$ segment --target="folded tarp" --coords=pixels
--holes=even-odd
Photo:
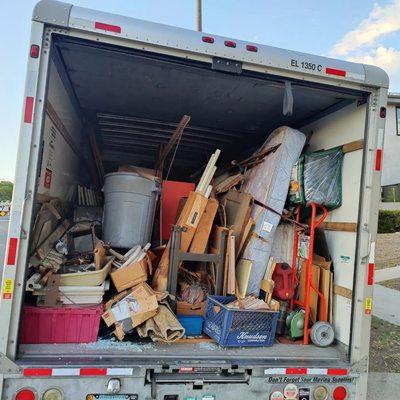
[[[292,169],[301,154],[306,138],[303,132],[284,126],[273,131],[258,152],[260,153],[274,146],[280,145],[274,152],[267,155],[261,163],[254,167],[246,178],[243,191],[249,193],[257,200],[272,208],[280,214],[283,210],[288,192]],[[275,231],[280,221],[280,215],[253,204],[251,216],[255,221],[255,227],[242,255],[242,259],[250,260],[252,263],[247,294],[254,293],[258,295],[260,289],[260,285],[266,269],[271,252]]]
[[[327,150],[315,152],[303,155],[296,164],[292,172],[292,178],[290,194],[290,199],[292,203],[305,205],[311,202],[324,205],[329,209],[339,208],[342,203],[342,166],[344,153],[341,146]]]

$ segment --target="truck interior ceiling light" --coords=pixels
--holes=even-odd
[[[214,38],[210,36],[203,36],[202,39],[203,42],[212,44],[213,42],[214,44]]]
[[[33,58],[38,58],[40,53],[40,46],[35,44],[32,44],[30,50],[30,57]]]
[[[236,48],[236,42],[228,40],[224,42],[225,46],[227,47]]]
[[[332,394],[332,398],[335,400],[346,400],[348,397],[347,389],[343,386],[339,386],[335,388]]]
[[[61,400],[63,399],[63,395],[61,391],[59,389],[55,388],[49,388],[43,395],[42,400]]]
[[[22,389],[16,394],[15,399],[16,400],[36,400],[36,395],[34,391],[30,389],[24,388],[26,389]]]

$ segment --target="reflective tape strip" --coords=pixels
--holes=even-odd
[[[116,33],[121,33],[121,31],[122,31],[120,26],[112,25],[113,24],[108,24],[96,21],[95,24],[95,29],[98,29]]]
[[[361,74],[354,73],[350,72],[346,72],[346,78],[347,78],[363,81],[365,80],[365,75]]]
[[[105,368],[81,368],[80,371],[80,376],[106,376],[107,374],[107,369]]]
[[[378,129],[377,137],[377,141],[375,159],[375,170],[377,171],[381,171],[382,167],[382,160],[383,154],[382,150],[384,137],[384,130],[382,129]]]
[[[329,75],[333,75],[342,77],[346,77],[346,72],[347,71],[338,69],[326,67],[325,72],[325,73]]]
[[[264,374],[269,375],[285,375],[286,373],[286,369],[284,368],[269,368],[264,370]]]
[[[336,369],[328,368],[327,371],[327,375],[348,375],[349,372],[348,369]]]
[[[289,375],[306,375],[307,373],[307,368],[286,368],[286,374]]]
[[[15,265],[16,261],[16,257],[18,242],[18,238],[12,237],[9,240],[8,252],[7,259],[7,265]]]
[[[374,271],[375,267],[374,263],[375,259],[375,242],[371,242],[370,249],[368,265],[368,277],[367,282],[369,286],[373,285],[374,281]]]
[[[370,263],[374,264],[375,258],[375,242],[371,242],[370,247],[369,259],[369,263]]]
[[[264,370],[264,375],[327,375],[331,376],[336,375],[348,375],[349,371],[345,368],[269,368]]]
[[[307,374],[312,375],[327,375],[328,373],[328,369],[324,368],[308,368],[307,370]]]
[[[368,266],[368,274],[367,283],[370,287],[371,286],[374,284],[374,269],[375,267],[373,263],[369,263]]]
[[[56,376],[88,376],[86,377],[95,376],[129,376],[133,375],[133,368],[98,368],[95,367],[91,368],[31,368],[27,368],[23,370],[23,375],[31,377]]]
[[[34,102],[34,97],[28,96],[25,101],[24,120],[25,123],[31,123],[32,121],[33,110]]]
[[[23,370],[23,375],[26,376],[32,377],[37,376],[52,376],[52,369],[50,368],[27,368]]]
[[[381,171],[382,165],[382,149],[378,148],[376,151],[375,162],[375,170],[377,171]]]
[[[109,376],[128,376],[133,375],[133,368],[108,368],[107,371],[106,375]]]
[[[80,374],[80,369],[78,368],[55,368],[57,369],[52,369],[51,377],[52,376],[79,376]]]

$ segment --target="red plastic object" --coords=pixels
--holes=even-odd
[[[163,181],[163,187],[161,199],[161,203],[162,235],[162,239],[167,240],[169,239],[171,232],[171,228],[175,221],[175,217],[177,212],[180,199],[188,196],[190,192],[195,190],[195,184],[186,182],[172,181]]]
[[[21,344],[38,344],[61,343],[84,343],[95,342],[97,339],[100,321],[101,316],[103,312],[103,305],[84,306],[43,307],[24,306],[20,339]]]
[[[292,276],[293,271],[290,265],[285,263],[277,263],[273,274],[272,279],[275,283],[273,293],[273,297],[279,300],[283,300],[283,301],[291,299],[294,295],[294,286]]]

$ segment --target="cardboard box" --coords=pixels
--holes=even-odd
[[[331,269],[332,261],[327,261],[322,257],[314,253],[313,258],[313,264],[320,266],[320,273],[319,290],[324,296],[326,300],[325,309],[325,315],[327,316],[327,320],[329,320],[330,293],[331,277]],[[318,321],[322,321],[324,312],[323,305],[321,299],[319,299],[318,306],[318,310],[317,315]]]
[[[109,326],[130,317],[132,321],[132,326],[133,328],[139,325],[156,314],[158,309],[158,304],[156,294],[147,283],[141,283],[130,290],[119,294],[105,304],[106,310],[103,314],[102,317],[105,323]]]
[[[176,314],[179,315],[193,315],[204,316],[205,310],[205,302],[202,302],[195,305],[184,301],[177,301],[176,304]]]
[[[145,257],[142,261],[134,262],[123,268],[117,269],[110,273],[111,278],[118,292],[121,292],[147,280],[148,275],[149,263],[150,262],[148,257]]]
[[[249,194],[238,191],[231,189],[222,197],[221,202],[225,208],[226,222],[226,226],[228,226],[232,229],[235,240],[235,248],[239,249],[241,240],[243,235],[243,230],[248,221],[250,217],[251,209],[253,202],[253,197]]]

